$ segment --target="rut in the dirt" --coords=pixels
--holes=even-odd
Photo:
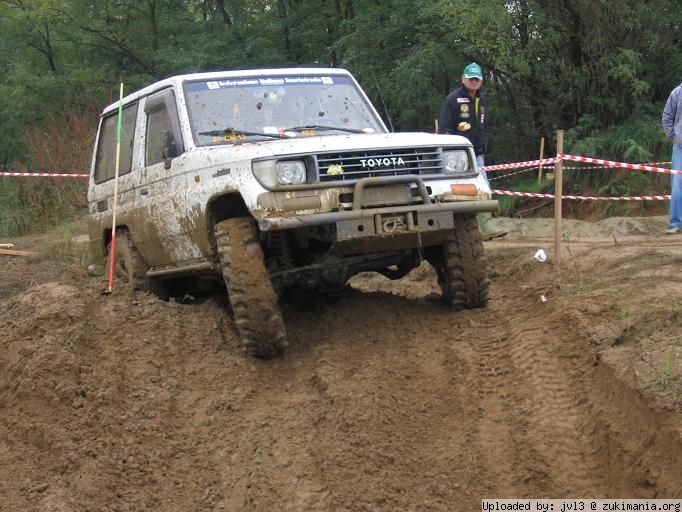
[[[7,510],[322,510],[477,510],[483,497],[579,497],[670,497],[682,493],[678,469],[682,449],[664,414],[651,412],[635,391],[619,390],[620,382],[599,360],[591,331],[593,309],[557,297],[544,305],[510,279],[494,279],[488,308],[453,312],[439,302],[433,271],[424,267],[395,284],[380,277],[361,276],[353,280],[354,292],[314,312],[284,308],[291,348],[284,357],[267,363],[244,356],[234,325],[220,299],[194,305],[166,303],[144,294],[98,297],[96,285],[49,284],[35,287],[4,302],[0,322],[6,328],[0,344],[0,403],[5,413],[0,418],[0,497]]]

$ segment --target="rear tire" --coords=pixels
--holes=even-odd
[[[251,218],[242,217],[222,221],[215,225],[214,230],[223,276],[237,327],[247,352],[253,356],[266,359],[279,355],[287,346],[285,327],[278,301],[278,297],[274,289],[264,261],[264,255],[261,247],[255,222]]]
[[[442,246],[436,249],[434,256],[429,260],[437,272],[439,284],[441,288],[443,301],[456,310],[485,307],[489,299],[489,289],[490,281],[487,276],[487,263],[477,222],[475,216],[454,215],[454,229]]]
[[[127,229],[119,228],[116,232],[114,263],[114,273],[115,279],[121,282],[131,291],[141,291],[153,293],[163,300],[168,300],[169,296],[167,287],[164,282],[157,279],[150,279],[146,278],[146,272],[150,269],[135,247]],[[109,272],[109,266],[110,244],[107,246],[105,262],[105,274],[108,278]]]
[[[149,287],[145,275],[148,269],[148,267],[134,246],[130,237],[129,232],[125,229],[116,229],[114,261],[114,275],[115,279],[123,283],[131,291],[139,290],[148,291]],[[111,241],[107,246],[107,251],[105,261],[105,274],[109,276],[109,259],[111,252]]]

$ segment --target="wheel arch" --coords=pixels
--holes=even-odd
[[[217,223],[231,218],[240,217],[251,216],[250,212],[245,203],[241,195],[237,192],[230,192],[210,198],[206,208],[206,227],[211,247],[215,250],[216,246],[214,227]]]
[[[112,237],[112,229],[109,225],[109,227],[103,229],[101,242],[102,246],[102,250],[105,258],[106,258],[108,252],[107,250],[111,241]],[[126,224],[117,224],[116,231],[123,230],[129,233],[131,232]]]

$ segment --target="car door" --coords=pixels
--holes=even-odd
[[[118,179],[116,179],[116,172],[118,137],[118,111],[116,110],[103,116],[100,122],[93,173],[90,186],[89,196],[92,201],[90,208],[90,236],[96,245],[105,248],[107,240],[101,237],[112,229],[114,203],[116,203],[117,226],[127,226],[127,220],[133,213],[136,207],[135,200],[135,190],[139,182],[140,176],[134,158],[137,148],[135,144],[135,135],[137,128],[139,103],[135,101],[127,104],[122,109],[120,141],[120,153],[118,157]],[[113,201],[115,192],[117,192],[117,200]]]
[[[139,190],[140,203],[144,205],[144,217],[142,221],[145,227],[144,247],[139,248],[149,266],[160,266],[177,265],[197,258],[201,255],[189,235],[186,211],[186,177],[184,172],[187,159],[183,158],[184,146],[180,129],[174,90],[168,88],[147,97],[144,102],[144,132],[143,136],[144,156],[144,166],[142,170],[142,185]]]

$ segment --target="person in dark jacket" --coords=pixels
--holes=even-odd
[[[483,80],[483,73],[481,67],[476,63],[471,63],[465,67],[461,79],[462,85],[450,93],[443,102],[439,119],[439,133],[464,136],[472,143],[479,168],[485,164],[484,156],[487,150],[486,128],[488,120],[487,104],[480,91]],[[494,238],[506,235],[505,231],[496,230],[492,225],[492,213],[478,214],[479,227],[484,239]],[[485,171],[480,171],[487,183],[488,181]]]

